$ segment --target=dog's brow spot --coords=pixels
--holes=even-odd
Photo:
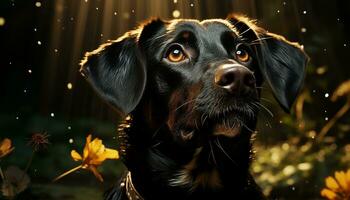
[[[186,39],[190,37],[190,33],[186,31],[186,33],[185,31],[182,35],[182,37]]]

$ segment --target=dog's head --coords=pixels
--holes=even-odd
[[[81,71],[99,94],[115,108],[125,114],[142,111],[146,116],[144,120],[149,120],[149,126],[155,129],[162,124],[166,124],[177,140],[188,141],[195,137],[196,131],[207,132],[209,136],[222,135],[232,137],[238,134],[242,127],[254,128],[257,112],[261,106],[259,102],[260,89],[264,80],[268,82],[277,100],[283,109],[289,111],[302,85],[304,77],[307,57],[298,44],[289,42],[281,36],[266,31],[243,17],[229,16],[226,20],[217,19],[200,21],[194,20],[174,20],[168,21],[152,20],[142,25],[137,29],[129,32],[120,38],[103,45],[95,51],[88,53],[82,63]]]

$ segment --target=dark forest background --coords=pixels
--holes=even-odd
[[[120,161],[107,161],[100,169],[105,179],[104,183],[99,183],[89,172],[81,171],[68,176],[56,183],[51,183],[52,179],[64,171],[77,165],[70,157],[70,150],[75,149],[81,150],[89,133],[102,139],[107,147],[116,147],[116,126],[119,120],[118,115],[99,98],[78,72],[80,59],[86,51],[91,51],[109,39],[115,39],[150,17],[160,17],[166,19],[173,19],[178,11],[181,18],[207,19],[212,18],[224,18],[230,13],[234,12],[243,14],[258,20],[258,24],[271,32],[283,35],[290,40],[299,42],[311,58],[304,87],[290,116],[285,114],[278,106],[269,89],[264,90],[265,106],[272,111],[274,117],[261,113],[255,147],[257,153],[252,169],[260,185],[264,188],[264,192],[274,199],[321,199],[320,191],[324,186],[324,179],[338,170],[347,170],[350,166],[350,81],[349,57],[350,53],[350,1],[341,0],[207,0],[24,0],[0,0],[0,140],[6,137],[12,140],[15,152],[0,161],[0,166],[5,169],[14,164],[23,170],[32,156],[31,148],[27,143],[33,133],[48,133],[50,142],[46,149],[35,153],[27,172],[31,180],[25,191],[17,195],[17,199],[101,199],[102,192],[114,183],[122,172],[123,166]]]

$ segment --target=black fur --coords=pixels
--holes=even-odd
[[[291,43],[280,36],[266,32],[245,18],[231,15],[225,20],[217,19],[201,21],[191,20],[174,20],[168,21],[152,20],[118,39],[103,45],[92,53],[88,53],[82,63],[81,71],[100,95],[122,114],[131,116],[119,128],[120,150],[125,164],[132,175],[132,180],[137,190],[145,200],[176,199],[266,199],[249,172],[251,154],[251,137],[256,124],[259,107],[260,87],[264,80],[268,81],[277,100],[286,112],[290,109],[302,85],[307,57],[297,43]],[[236,64],[253,71],[257,85],[247,94],[230,94],[213,83],[218,67],[225,64]],[[175,43],[181,46],[186,54],[186,59],[178,63],[170,62],[167,58],[168,50],[173,48]],[[106,194],[106,199],[113,200],[127,199],[125,188],[118,185]],[[249,62],[240,62],[234,53],[238,44],[244,47],[252,58]]]

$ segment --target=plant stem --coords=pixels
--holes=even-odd
[[[35,154],[35,150],[34,149],[29,160],[24,171],[24,173],[28,173],[27,172],[30,166],[31,165]]]
[[[305,91],[301,93],[298,98],[296,102],[296,107],[295,105],[296,111],[296,117],[298,121],[302,121],[303,119],[303,109],[307,93],[306,91]]]
[[[82,168],[84,166],[80,165],[62,174],[53,180],[52,182],[54,182],[60,179],[69,174]]]
[[[21,177],[20,181],[22,181],[28,170],[31,165],[35,154],[35,150],[34,149],[31,155],[31,156],[28,161],[25,169]]]
[[[295,110],[296,110],[297,125],[295,126],[300,130],[298,131],[304,132],[305,126],[305,122],[303,118],[303,114],[304,104],[307,96],[307,92],[305,91],[303,91],[299,96],[296,102]]]
[[[2,170],[1,165],[0,168],[0,175],[3,181],[5,181],[5,177]]]
[[[345,103],[332,118],[321,130],[317,138],[317,142],[321,142],[330,129],[332,128],[339,118],[341,118],[344,114],[348,113],[347,112],[350,108],[350,101],[349,101]]]

